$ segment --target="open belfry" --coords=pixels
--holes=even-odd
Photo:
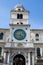
[[[42,62],[42,65],[43,65],[43,31],[42,29],[30,29],[29,16],[30,12],[26,10],[23,6],[24,5],[17,4],[14,8],[14,9],[10,11],[10,20],[9,24],[10,28],[8,29],[6,29],[0,28],[0,63],[2,63],[4,65],[4,64],[7,65],[34,65],[41,64]]]

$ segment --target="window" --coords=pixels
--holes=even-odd
[[[22,22],[19,23],[24,24]]]
[[[21,13],[19,18],[22,19],[23,17],[23,15]]]
[[[17,14],[17,19],[23,19],[23,15],[21,14]]]
[[[17,24],[19,24],[18,22]]]
[[[19,14],[17,14],[17,19],[19,19]]]
[[[40,58],[41,57],[40,48],[37,48],[37,58]]]
[[[3,33],[0,33],[0,40],[3,39]]]
[[[18,9],[18,11],[21,11],[21,9]]]
[[[37,34],[35,35],[36,41],[39,41],[39,34]]]
[[[0,46],[0,55],[1,57],[2,48]]]

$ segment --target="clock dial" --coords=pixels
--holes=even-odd
[[[16,31],[15,29],[14,36],[17,40],[23,40],[26,36],[26,32],[25,31],[21,29],[17,29]]]

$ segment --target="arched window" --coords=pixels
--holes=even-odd
[[[23,15],[21,13],[19,18],[22,19],[23,19]]]
[[[35,37],[36,41],[39,41],[39,34],[36,34]]]
[[[19,14],[17,14],[17,19],[19,19]]]
[[[1,57],[2,48],[0,46],[0,55]]]
[[[41,57],[40,48],[37,48],[37,58],[40,58]]]
[[[1,33],[0,34],[0,40],[3,39],[3,35],[5,34]]]
[[[17,19],[23,19],[23,14],[17,14]]]

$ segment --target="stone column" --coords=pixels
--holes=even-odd
[[[34,51],[32,54],[32,65],[34,65]]]
[[[34,65],[34,53],[33,52],[29,52],[28,55],[28,61],[27,65]]]
[[[9,65],[13,65],[13,59],[11,57],[11,52],[10,50],[9,57]]]
[[[6,53],[6,63],[7,65],[8,55],[8,50]]]
[[[6,61],[6,53],[4,51],[4,64]]]
[[[30,65],[30,53],[28,53],[28,65]]]
[[[7,64],[8,60],[8,51],[6,52],[5,50],[4,55],[4,63]]]
[[[7,62],[9,65],[10,55],[10,51],[8,54]]]
[[[26,53],[26,60],[25,58],[26,62],[25,60],[26,64],[27,65],[28,65],[28,53]]]
[[[30,52],[30,65],[34,65],[32,63],[33,58],[32,60],[32,52]]]
[[[10,59],[9,64],[9,65],[13,65],[13,60]]]

